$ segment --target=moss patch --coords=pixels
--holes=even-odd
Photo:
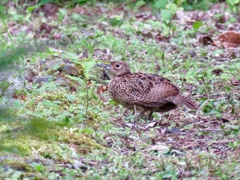
[[[1,162],[0,163],[1,166],[5,166],[5,167],[13,169],[19,171],[31,172],[35,172],[35,171],[31,166],[26,163],[25,162],[14,159],[8,159],[4,160]]]
[[[7,179],[19,179],[30,178],[36,180],[42,180],[47,179],[43,177],[38,175],[35,169],[23,160],[23,159],[15,157],[16,158],[11,157],[7,157],[6,159],[0,162],[0,178]]]
[[[69,128],[65,128],[58,124],[54,122],[50,122],[42,119],[32,120],[26,123],[19,122],[13,126],[13,122],[7,129],[5,124],[0,132],[3,136],[0,140],[0,150],[4,152],[12,153],[20,155],[29,155],[32,153],[37,153],[39,152],[44,153],[44,151],[49,152],[49,149],[53,150],[57,150],[60,143],[66,144],[68,146],[74,146],[77,150],[79,152],[84,154],[89,152],[93,149],[104,148],[94,140],[84,135],[77,132],[70,132]]]
[[[10,82],[4,81],[2,82],[0,82],[0,88],[1,92],[0,96],[2,96],[7,90],[10,84],[8,83]]]

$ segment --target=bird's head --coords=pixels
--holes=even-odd
[[[111,65],[102,64],[98,64],[98,66],[104,67],[107,71],[108,70],[111,76],[119,76],[131,73],[130,70],[129,66],[124,62],[122,61],[113,61],[109,64]]]
[[[131,73],[129,66],[124,62],[122,61],[114,61],[110,63],[110,68],[109,66],[110,73],[114,76],[119,76]]]

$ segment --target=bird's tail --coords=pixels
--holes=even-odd
[[[178,105],[182,105],[182,104],[189,108],[193,110],[197,110],[199,109],[199,105],[194,101],[192,100],[188,97],[182,96],[183,95],[178,95],[173,101],[173,103]]]

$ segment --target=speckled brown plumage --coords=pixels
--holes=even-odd
[[[181,95],[178,88],[172,84],[169,80],[163,77],[156,75],[152,74],[140,73],[131,73],[129,66],[125,62],[119,61],[115,61],[111,63],[110,71],[112,75],[109,85],[108,89],[111,96],[113,100],[120,104],[129,109],[139,110],[140,111],[139,115],[135,116],[134,121],[138,120],[146,111],[150,111],[149,118],[151,118],[153,112],[166,112],[176,108],[179,105],[184,105],[191,109],[196,110],[198,109],[198,105],[193,101],[189,98]]]

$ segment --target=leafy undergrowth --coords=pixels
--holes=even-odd
[[[182,179],[237,179],[240,175],[240,107],[240,90],[239,86],[240,74],[240,61],[239,44],[230,45],[221,41],[217,37],[224,30],[236,30],[240,23],[230,7],[230,13],[225,13],[226,4],[219,4],[207,11],[179,11],[170,8],[175,15],[169,19],[162,14],[160,10],[145,4],[133,7],[129,4],[120,5],[95,3],[93,7],[87,4],[72,8],[46,4],[42,6],[30,6],[26,10],[23,6],[7,5],[9,16],[2,19],[0,39],[1,47],[1,66],[20,57],[21,63],[16,63],[18,73],[9,70],[1,73],[0,94],[1,106],[9,106],[13,115],[1,109],[0,136],[0,178],[25,179]],[[138,128],[132,123],[133,119],[131,112],[111,101],[107,91],[108,77],[103,70],[95,64],[100,63],[108,63],[113,60],[121,60],[126,61],[134,72],[142,71],[161,75],[169,79],[180,88],[184,95],[190,95],[200,104],[200,108],[196,113],[182,107],[164,114],[155,113],[152,121],[142,120],[138,122]],[[24,51],[19,51],[19,47]]]

